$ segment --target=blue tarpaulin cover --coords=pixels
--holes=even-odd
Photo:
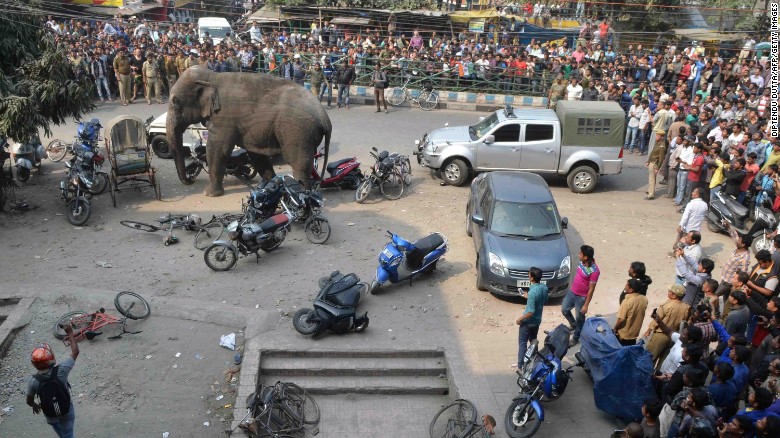
[[[597,408],[607,413],[626,419],[642,419],[641,407],[645,399],[656,397],[651,378],[653,371],[652,356],[640,345],[625,347],[621,346],[607,321],[603,318],[591,317],[586,320],[581,335],[581,351],[594,383],[594,399]]]

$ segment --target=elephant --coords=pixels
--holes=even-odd
[[[311,174],[315,154],[324,136],[324,162],[321,169],[326,169],[332,128],[328,114],[312,93],[294,82],[263,73],[217,73],[199,66],[193,66],[186,70],[171,88],[166,123],[166,134],[171,147],[179,179],[185,184],[192,184],[195,180],[188,177],[185,167],[186,152],[183,147],[182,136],[187,126],[200,122],[207,128],[209,133],[206,146],[210,181],[205,191],[206,196],[220,196],[224,194],[223,183],[227,160],[236,145],[247,150],[261,178],[269,181],[275,174],[271,161],[272,156],[281,154],[292,167],[294,178],[302,182],[307,189],[311,187]]]

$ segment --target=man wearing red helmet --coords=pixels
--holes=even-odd
[[[70,396],[68,376],[74,365],[79,353],[79,348],[74,336],[71,324],[67,324],[64,328],[71,351],[70,357],[57,364],[54,355],[48,344],[39,344],[33,351],[31,355],[31,363],[39,371],[29,380],[27,392],[27,404],[32,407],[34,414],[39,414],[43,410],[47,421],[52,427],[60,438],[73,438],[74,432],[75,414]],[[59,410],[59,406],[69,406],[66,413],[55,414]],[[51,394],[57,394],[61,394],[60,398],[65,400],[57,401],[56,396],[52,403]]]

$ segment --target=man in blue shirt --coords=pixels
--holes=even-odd
[[[542,321],[542,314],[544,305],[548,297],[548,289],[546,285],[541,283],[542,273],[541,269],[532,266],[529,270],[529,277],[531,285],[528,292],[525,313],[516,320],[516,323],[519,327],[519,339],[518,360],[517,365],[518,369],[522,368],[524,361],[528,343],[537,338],[539,327]]]
[[[773,404],[773,396],[770,390],[760,387],[749,394],[746,409],[738,412],[736,416],[743,415],[750,418],[755,426],[756,422],[768,416],[778,417],[778,415],[773,412],[766,410]]]

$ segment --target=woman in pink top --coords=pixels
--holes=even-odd
[[[574,332],[570,342],[570,348],[578,343],[588,310],[600,273],[594,258],[594,248],[588,245],[582,245],[580,249],[579,256],[580,263],[577,268],[570,289],[565,296],[562,302],[561,310],[563,315],[569,323],[569,328]],[[575,310],[576,317],[571,313],[572,309]]]

